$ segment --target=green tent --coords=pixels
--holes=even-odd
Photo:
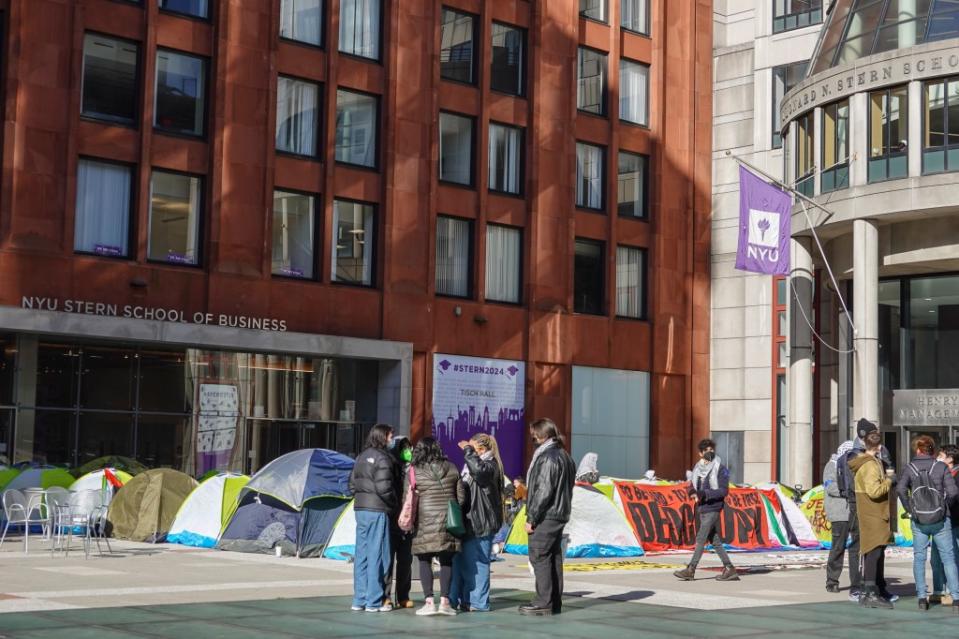
[[[4,490],[9,483],[21,473],[20,469],[13,467],[5,467],[0,467],[0,491]]]
[[[71,471],[74,477],[78,478],[89,473],[106,468],[123,471],[134,476],[148,470],[147,466],[131,458],[117,455],[108,455],[90,461],[76,468]]]
[[[173,469],[152,469],[137,475],[118,492],[110,504],[108,514],[108,523],[115,537],[128,540],[158,542],[164,539],[172,524],[179,509],[186,498],[199,484],[191,477]]]

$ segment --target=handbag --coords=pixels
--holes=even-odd
[[[418,495],[416,489],[415,472],[411,465],[408,471],[409,481],[409,486],[405,495],[401,511],[398,520],[398,527],[405,532],[411,532],[415,527],[418,508]]]
[[[447,506],[446,531],[451,535],[458,538],[462,538],[466,534],[466,530],[463,517],[462,508],[456,499],[450,499]]]

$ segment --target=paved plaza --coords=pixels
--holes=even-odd
[[[34,540],[27,556],[16,539],[0,548],[0,571],[4,575],[0,601],[0,637],[14,639],[57,637],[110,639],[173,637],[177,639],[423,636],[468,638],[521,637],[816,637],[952,636],[959,625],[948,606],[921,613],[916,609],[909,550],[893,550],[886,564],[892,590],[903,597],[893,611],[865,610],[847,600],[846,592],[834,595],[824,592],[823,552],[737,554],[734,558],[743,571],[741,582],[717,583],[718,565],[713,557],[706,558],[694,583],[680,583],[669,573],[687,559],[687,554],[659,555],[625,561],[576,560],[567,565],[565,613],[555,618],[524,618],[514,611],[531,596],[532,581],[524,558],[509,556],[494,565],[492,613],[418,619],[411,610],[388,613],[355,613],[350,611],[351,567],[348,563],[210,551],[173,546],[115,542],[113,555],[84,557],[82,551],[51,557],[45,542]]]

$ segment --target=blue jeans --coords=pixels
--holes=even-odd
[[[933,545],[932,548],[931,557],[933,580],[933,594],[940,594],[944,592],[943,588],[946,581],[944,565],[937,546]],[[959,526],[955,526],[951,528],[954,542],[953,549],[955,553],[959,553]],[[959,554],[956,554],[957,569],[959,569]]]
[[[390,556],[389,524],[386,512],[382,512],[357,510],[355,514],[356,522],[356,541],[354,565],[354,589],[353,606],[369,609],[378,609],[383,603],[385,578],[389,570]]]
[[[959,600],[959,570],[956,565],[954,547],[954,540],[951,523],[948,517],[941,523],[933,525],[917,525],[913,520],[912,525],[914,557],[913,569],[918,598],[927,598],[927,591],[925,577],[925,565],[928,546],[932,543],[936,548],[943,565],[947,586],[954,600]]]
[[[482,537],[471,537],[464,540],[461,552],[456,555],[453,560],[453,576],[450,592],[451,605],[458,606],[467,603],[473,611],[487,611],[491,608],[489,603],[491,554],[494,534]]]

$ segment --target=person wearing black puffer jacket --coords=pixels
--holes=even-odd
[[[459,447],[464,451],[465,465],[461,475],[468,494],[468,510],[465,517],[466,535],[463,540],[461,552],[453,558],[453,579],[450,592],[450,605],[465,612],[489,612],[490,568],[493,540],[502,525],[504,517],[503,486],[503,468],[496,440],[493,436],[483,433],[477,433],[468,441],[459,442]]]
[[[354,495],[354,507],[356,522],[356,546],[354,562],[354,593],[352,607],[353,611],[384,612],[391,610],[391,606],[384,602],[384,585],[390,562],[390,519],[397,514],[399,501],[398,486],[398,465],[389,450],[393,437],[393,428],[385,424],[376,424],[368,435],[366,449],[357,457],[349,482],[350,488]]]
[[[561,613],[563,586],[563,555],[562,542],[564,529],[570,518],[573,488],[575,483],[576,465],[564,448],[564,440],[553,421],[548,419],[540,419],[530,424],[530,433],[536,446],[528,473],[527,482],[528,489],[526,530],[529,535],[528,547],[529,559],[535,575],[536,595],[531,603],[518,607],[521,614],[539,616]]]

